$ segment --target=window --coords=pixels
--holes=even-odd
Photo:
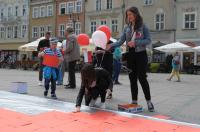
[[[64,23],[63,25],[62,23],[59,27],[59,33],[60,37],[64,37],[65,27]]]
[[[73,13],[74,7],[74,6],[73,2],[68,2],[67,4],[68,6],[67,10],[68,8],[67,13],[71,14],[69,13]]]
[[[8,27],[7,28],[7,38],[12,38],[12,30],[10,26]]]
[[[155,20],[155,29],[158,30],[163,30],[164,28],[164,19],[165,21],[164,13],[158,13],[157,15],[156,13]]]
[[[40,9],[40,17],[45,17],[46,13],[45,15],[46,10],[45,12],[45,6],[41,6]]]
[[[14,38],[18,38],[18,26],[14,26]]]
[[[112,23],[112,32],[118,32],[118,20],[114,19],[116,20],[112,20],[111,25]]]
[[[52,26],[50,25],[49,24],[46,28],[47,32],[52,32]]]
[[[33,10],[32,18],[38,18],[39,15],[38,14],[39,12],[38,7],[34,7]]]
[[[196,16],[196,12],[187,12],[189,13],[184,13],[184,21],[183,19],[184,23],[184,29],[195,29],[196,27],[196,18],[197,20]]]
[[[25,5],[23,5],[23,9],[22,10],[23,16],[27,15],[27,6]]]
[[[32,34],[33,39],[34,38],[38,38],[38,27],[33,27]]]
[[[2,27],[0,29],[0,39],[4,39],[5,37],[5,29],[6,28]]]
[[[112,9],[112,0],[107,0],[107,9]]]
[[[101,10],[101,0],[96,0],[96,11],[97,11]]]
[[[1,12],[1,19],[3,19],[4,15],[4,9],[2,7]]]
[[[60,14],[62,15],[66,13],[66,4],[65,3],[61,3],[60,6]]]
[[[106,25],[107,23],[107,21],[105,20],[101,20],[100,23],[102,25]]]
[[[47,8],[47,16],[53,16],[53,5],[48,5]]]
[[[153,4],[153,0],[144,0],[144,5],[152,5]]]
[[[8,17],[11,17],[12,15],[12,7],[8,7]]]
[[[18,16],[19,14],[19,7],[17,5],[15,8],[15,16]]]
[[[27,30],[27,25],[22,25],[22,37],[25,38]]]
[[[76,4],[76,12],[78,13],[82,12],[82,1],[77,1]]]
[[[79,22],[78,21],[75,25],[75,34],[77,35],[81,33],[81,23]]]
[[[45,27],[40,27],[40,37],[44,37],[45,35]]]
[[[92,33],[96,31],[96,27],[97,25],[96,21],[91,21],[91,33]]]

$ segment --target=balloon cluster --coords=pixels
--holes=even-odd
[[[109,41],[111,36],[111,32],[108,26],[104,25],[102,25],[98,27],[96,31],[92,34],[92,42],[96,45],[94,46],[100,47],[104,49],[106,48],[106,45],[108,41]],[[77,38],[77,40],[80,45],[81,46],[85,46],[89,45],[89,36],[86,34],[79,34]]]

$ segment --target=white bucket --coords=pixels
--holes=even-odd
[[[12,82],[11,88],[11,92],[23,94],[26,94],[27,92],[27,82]]]

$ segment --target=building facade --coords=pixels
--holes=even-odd
[[[19,46],[24,44],[28,42],[28,34],[29,26],[28,28],[29,22],[29,8],[28,4],[29,4],[27,0],[0,0],[0,45],[0,49],[1,61],[2,61],[6,58],[11,58],[15,60],[13,60],[14,62],[17,58],[18,52],[18,50],[17,50]]]
[[[191,46],[199,46],[200,44],[200,20],[199,22],[200,16],[200,1],[198,0],[176,0],[176,5],[177,23],[176,40],[190,45]],[[189,53],[184,53],[183,58],[183,62],[184,62],[183,66],[187,69],[191,64],[198,65],[196,64],[200,65],[200,53],[196,52],[191,52]]]
[[[56,36],[61,39],[61,40],[65,38],[64,33],[66,26],[70,26],[73,27],[76,34],[77,35],[84,32],[85,31],[84,28],[85,23],[84,18],[84,1],[86,0],[56,0],[56,32]]]
[[[85,31],[86,33],[91,35],[100,25],[106,25],[109,27],[110,27],[112,33],[112,37],[117,38],[119,38],[121,32],[124,24],[124,4],[124,0],[86,0],[85,5]]]
[[[30,10],[29,15],[30,13],[29,26],[29,41],[32,41],[44,36],[47,31],[50,32],[52,37],[55,37],[55,31],[56,15],[55,0],[30,0]]]

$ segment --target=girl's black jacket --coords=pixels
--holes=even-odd
[[[101,93],[106,93],[106,90],[109,89],[112,91],[113,85],[113,83],[110,75],[105,69],[101,68],[95,68],[96,76],[96,86],[93,88],[92,88],[89,90],[88,91],[87,95],[86,94],[85,89],[86,89],[82,81],[81,86],[81,87],[78,94],[76,102],[76,106],[81,106],[82,100],[84,95],[86,95],[87,96],[92,96],[94,98]],[[93,89],[95,92],[92,92]]]

